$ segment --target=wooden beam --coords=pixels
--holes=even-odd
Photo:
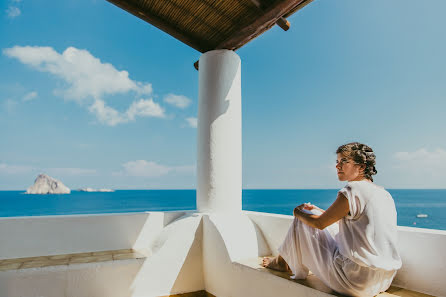
[[[275,23],[285,31],[289,30],[290,26],[290,25],[289,21],[282,17],[283,18],[281,18]]]
[[[134,3],[129,3],[129,1],[121,0],[106,0],[109,2],[128,12],[149,23],[193,48],[202,53],[208,51],[212,46],[206,43],[201,40],[197,40],[193,38],[174,26],[168,23],[164,20],[148,11],[144,11]]]
[[[276,24],[280,27],[285,31],[289,30],[290,26],[290,23],[285,18],[281,17],[277,22]],[[259,10],[264,11],[264,8],[261,3],[257,0],[251,0],[251,4],[252,2]]]
[[[241,29],[240,31],[218,45],[215,49],[226,49],[235,50],[239,48],[262,33],[274,26],[280,18],[297,7],[306,0],[283,0],[276,3],[276,4],[269,7],[262,16],[258,18],[249,25]]]

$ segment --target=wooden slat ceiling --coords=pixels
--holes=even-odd
[[[286,30],[286,18],[313,0],[107,0],[110,2],[155,26],[202,53],[216,49],[225,49],[236,50],[278,23]]]

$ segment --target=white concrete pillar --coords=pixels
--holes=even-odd
[[[214,50],[201,55],[199,62],[199,92],[197,152],[197,208],[199,212],[216,212],[241,211],[242,207],[241,193],[242,189],[242,161],[241,126],[241,62],[239,57],[234,51],[226,50]]]

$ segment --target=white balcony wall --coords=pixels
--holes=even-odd
[[[144,249],[149,256],[147,258],[85,263],[23,269],[16,269],[0,271],[0,297],[79,297],[151,297],[204,290],[202,266],[202,222],[200,214],[177,212],[152,212],[148,213],[33,217],[0,218],[0,259],[6,259],[124,249]]]
[[[293,220],[290,216],[251,212],[244,212],[250,220],[243,216],[207,215],[180,212],[148,213],[4,218],[0,218],[0,259],[135,248],[148,248],[152,255],[145,259],[114,261],[16,270],[0,271],[0,297],[28,296],[67,297],[75,296],[140,297],[157,296],[205,290],[219,297],[232,296],[249,296],[270,297],[273,291],[283,296],[328,296],[327,294],[246,266],[242,260],[272,253],[275,254]],[[394,282],[397,286],[437,296],[446,296],[444,277],[446,273],[446,231],[399,227],[399,248],[404,263]]]
[[[142,213],[110,214],[75,215],[37,216],[23,217],[12,217],[0,218],[0,237],[3,241],[0,245],[0,259],[16,258],[65,254],[111,250],[138,248],[143,247],[169,223],[179,217],[185,214],[185,212],[146,212]]]

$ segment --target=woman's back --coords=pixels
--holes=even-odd
[[[339,191],[348,199],[349,205],[350,213],[340,221],[339,232],[336,238],[339,248],[339,252],[343,255],[359,265],[386,270],[398,270],[401,266],[401,261],[397,249],[397,216],[394,202],[391,196],[385,189],[367,181],[351,181],[344,188]]]

